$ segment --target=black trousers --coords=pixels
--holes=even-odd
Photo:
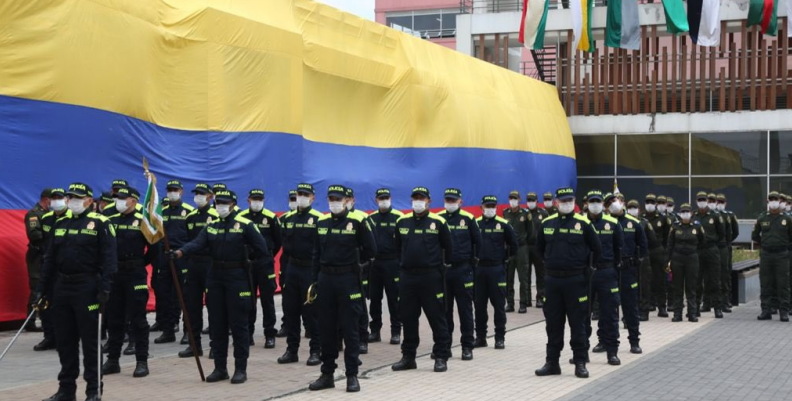
[[[185,282],[185,289],[184,293],[185,301],[185,307],[189,316],[196,345],[198,349],[202,348],[201,337],[201,332],[203,328],[203,316],[204,296],[207,286],[207,275],[213,261],[207,257],[191,257],[187,264],[188,270]],[[225,326],[223,330],[228,330]]]
[[[548,362],[558,362],[564,346],[564,332],[566,323],[568,319],[571,333],[570,346],[573,351],[573,359],[577,362],[585,362],[588,358],[588,344],[586,330],[585,316],[588,312],[587,280],[583,274],[570,277],[560,278],[549,276],[545,276],[545,302],[543,310],[546,321],[546,329],[548,340],[546,347],[546,358]]]
[[[475,272],[475,326],[476,336],[480,338],[486,338],[488,326],[488,311],[487,304],[489,303],[493,306],[494,312],[494,328],[496,341],[505,339],[506,321],[505,302],[507,286],[506,279],[506,271],[503,265],[487,267],[476,267]]]
[[[626,262],[620,272],[620,279],[619,283],[621,304],[625,324],[628,330],[628,338],[631,344],[638,344],[640,340],[639,319],[639,281],[638,270],[641,266],[625,266]]]
[[[403,340],[401,348],[403,356],[414,358],[420,341],[419,332],[419,318],[423,309],[432,330],[434,343],[433,352],[437,358],[448,359],[450,354],[450,336],[446,320],[444,306],[444,297],[442,276],[439,269],[419,274],[403,271],[400,276],[399,289],[400,299],[399,308],[404,330]]]
[[[276,276],[274,272],[274,262],[261,260],[256,260],[251,263],[252,267],[252,278],[254,286],[253,292],[253,296],[259,293],[261,309],[263,314],[262,323],[265,338],[273,338],[277,332],[275,328],[276,318],[276,314],[274,302],[274,294],[277,287]],[[255,307],[252,307],[249,314],[249,332],[252,339],[255,331],[255,324],[257,320],[257,311]]]
[[[215,370],[227,370],[228,342],[228,328],[232,331],[235,365],[235,370],[246,371],[249,352],[249,310],[254,307],[255,301],[248,279],[248,273],[246,269],[219,269],[211,268],[208,273],[206,295],[210,329],[210,345],[214,356]]]
[[[157,320],[160,324],[164,333],[172,333],[179,322],[181,315],[181,307],[178,299],[175,285],[168,260],[163,255],[158,262],[159,266],[157,270],[156,275],[152,275],[152,286],[156,276],[157,280],[157,286],[155,290],[157,314]],[[177,277],[182,288],[183,294],[186,303],[186,291],[185,278],[188,272],[187,263],[184,259],[174,260]]]
[[[344,353],[344,363],[347,376],[354,376],[358,374],[359,341],[360,337],[359,322],[359,315],[364,313],[363,306],[364,299],[357,273],[351,272],[340,274],[329,274],[320,272],[318,279],[318,295],[317,304],[319,320],[319,329],[321,333],[321,373],[333,374],[337,367],[336,360],[339,356],[338,345],[338,335],[340,331],[345,344]]]
[[[461,333],[460,342],[463,348],[468,348],[472,349],[474,344],[474,322],[473,315],[474,281],[472,264],[466,263],[456,264],[446,272],[446,319],[451,340],[453,339],[454,325],[454,303],[456,302],[460,324],[460,329]]]
[[[598,299],[600,304],[600,316],[598,322],[598,326],[597,335],[599,343],[603,345],[608,352],[617,352],[619,345],[619,326],[618,309],[620,303],[618,277],[618,272],[612,267],[605,269],[597,270],[594,274],[592,279],[591,288],[592,295]],[[586,311],[585,315],[587,328],[587,337],[590,338],[593,331],[591,317]]]
[[[146,316],[146,307],[149,295],[147,281],[147,273],[142,262],[138,268],[127,270],[120,270],[115,274],[112,288],[106,310],[108,317],[108,359],[118,359],[121,354],[127,319],[129,319],[129,328],[133,334],[129,341],[134,341],[137,361],[144,361],[148,360],[149,340],[149,326]]]
[[[284,286],[282,291],[284,320],[287,332],[287,351],[297,353],[300,345],[300,319],[302,318],[310,335],[309,348],[311,353],[320,353],[320,346],[318,324],[315,304],[304,305],[309,286],[315,281],[312,268],[290,265],[285,274]]]
[[[86,390],[86,395],[98,395],[100,390],[100,380],[97,368],[98,346],[97,338],[99,307],[96,295],[98,291],[98,277],[85,280],[69,281],[58,279],[54,287],[52,311],[54,318],[58,354],[61,365],[61,370],[58,376],[59,384],[59,392],[71,395],[76,394],[76,380],[79,375],[79,350],[81,344],[83,353],[84,379],[87,383]]]
[[[369,288],[370,294],[370,314],[371,318],[370,327],[372,333],[379,333],[383,325],[382,316],[382,304],[383,296],[387,295],[387,301],[390,318],[390,328],[391,334],[400,334],[402,325],[399,316],[399,294],[398,290],[399,278],[399,263],[397,259],[390,259],[386,260],[375,260],[374,265],[370,272]]]

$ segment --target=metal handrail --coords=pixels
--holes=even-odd
[[[523,0],[460,0],[460,13],[465,14],[475,14],[519,11],[523,11]],[[569,2],[573,0],[549,0],[549,9],[569,8]],[[602,7],[607,6],[607,0],[594,0],[594,7]],[[662,0],[638,0],[639,3],[660,3]]]

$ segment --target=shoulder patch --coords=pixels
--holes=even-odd
[[[327,213],[329,214],[325,214],[321,216],[320,216],[318,220],[319,222],[330,219],[331,218],[331,214]]]
[[[641,221],[631,215],[627,214],[624,214],[624,217],[627,219],[637,223],[641,223],[639,222]]]
[[[501,223],[508,224],[510,223],[505,219],[501,217],[497,216],[495,216],[495,220]]]
[[[473,214],[469,212],[464,210],[460,210],[460,215],[470,218],[470,219],[474,219],[474,218]]]
[[[558,213],[557,213],[550,215],[546,217],[545,216],[544,222],[546,222],[553,219],[558,218]]]
[[[483,216],[479,216],[478,218],[475,218],[476,223],[477,222],[481,222],[483,220]]]
[[[347,216],[347,218],[360,222],[362,222],[364,218],[365,217],[363,217],[357,213],[348,213]],[[326,216],[330,216],[329,212]]]
[[[244,224],[251,224],[252,222],[252,221],[238,214],[234,217],[234,220]]]
[[[92,212],[91,211],[88,215],[89,218],[92,218],[97,219],[103,222],[105,222],[109,221],[108,218],[98,213]]]
[[[121,213],[116,213],[116,214],[108,216],[107,217],[107,218],[112,219],[116,218],[121,216]]]
[[[573,218],[577,220],[583,221],[590,224],[590,220],[585,216],[580,215],[576,213],[573,213]]]
[[[139,219],[143,219],[144,218],[142,214],[140,213],[135,213],[134,216],[135,217]]]
[[[209,208],[208,210],[208,214],[214,217],[219,217],[219,214],[215,208]]]
[[[194,210],[190,212],[187,216],[188,217],[195,215],[197,215],[199,211],[197,210],[199,209],[194,209]]]
[[[446,220],[442,217],[434,213],[429,212],[428,217],[439,221],[445,224],[446,222]]]
[[[447,211],[445,210],[443,210],[437,213],[437,214],[442,216],[443,215],[447,214]]]
[[[614,223],[618,223],[618,220],[609,215],[602,214],[602,219],[609,222]]]
[[[275,213],[267,209],[262,209],[262,213],[265,214],[263,215],[269,218],[276,218],[276,217]]]
[[[249,209],[245,209],[237,214],[237,216],[243,217],[248,215],[250,212],[250,210]]]
[[[323,215],[323,214],[315,209],[312,208],[309,212],[309,214],[310,214],[317,217],[322,217]]]
[[[191,206],[192,205],[186,203],[182,203],[182,207],[187,210],[190,211],[196,210],[195,209],[195,207]]]
[[[51,211],[46,213],[42,216],[42,220],[44,218],[47,218],[53,215],[54,215],[54,211]]]
[[[405,214],[398,219],[397,222],[407,218],[409,218],[413,216],[413,212],[408,212],[410,213]]]

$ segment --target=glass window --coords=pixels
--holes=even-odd
[[[717,133],[700,133],[692,135],[692,175],[728,175],[767,174],[767,132],[719,132]]]
[[[612,176],[614,171],[614,135],[582,135],[573,137],[575,147],[578,176],[590,176],[605,175]]]
[[[445,30],[455,30],[456,28],[456,18],[457,14],[455,13],[445,13],[445,11],[442,15],[442,29]]]
[[[770,174],[792,174],[792,131],[770,131]]]
[[[638,201],[643,205],[646,195],[650,193],[657,195],[663,195],[673,197],[677,206],[688,201],[688,187],[689,183],[687,177],[669,178],[628,178],[620,177],[618,181],[618,186],[621,193],[624,194],[626,200],[634,199]],[[607,189],[612,189],[612,185]]]
[[[393,25],[397,25],[404,28],[412,29],[413,24],[412,21],[412,16],[396,16],[392,17],[386,17],[386,25],[390,27]]]
[[[770,191],[777,191],[784,194],[788,195],[792,195],[792,177],[771,177],[770,182]]]
[[[617,139],[618,145],[618,176],[677,175],[685,175],[689,174],[688,167],[688,134],[642,134],[640,135],[619,135]]]
[[[766,209],[765,195],[767,192],[767,177],[707,177],[705,178],[692,178],[691,195],[693,198],[698,191],[702,191],[725,194],[728,204],[728,208],[735,212],[739,219],[755,219],[760,213]]]
[[[430,14],[426,15],[414,15],[414,23],[413,30],[421,32],[430,31],[433,33],[437,33],[441,28],[441,14]]]

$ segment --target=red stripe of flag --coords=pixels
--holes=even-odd
[[[774,0],[764,0],[763,14],[762,18],[761,27],[762,32],[767,33],[773,15],[774,5]]]
[[[518,39],[519,43],[525,43],[524,33],[525,27],[525,22],[528,4],[528,0],[523,0],[523,7],[520,26],[519,34]]]

